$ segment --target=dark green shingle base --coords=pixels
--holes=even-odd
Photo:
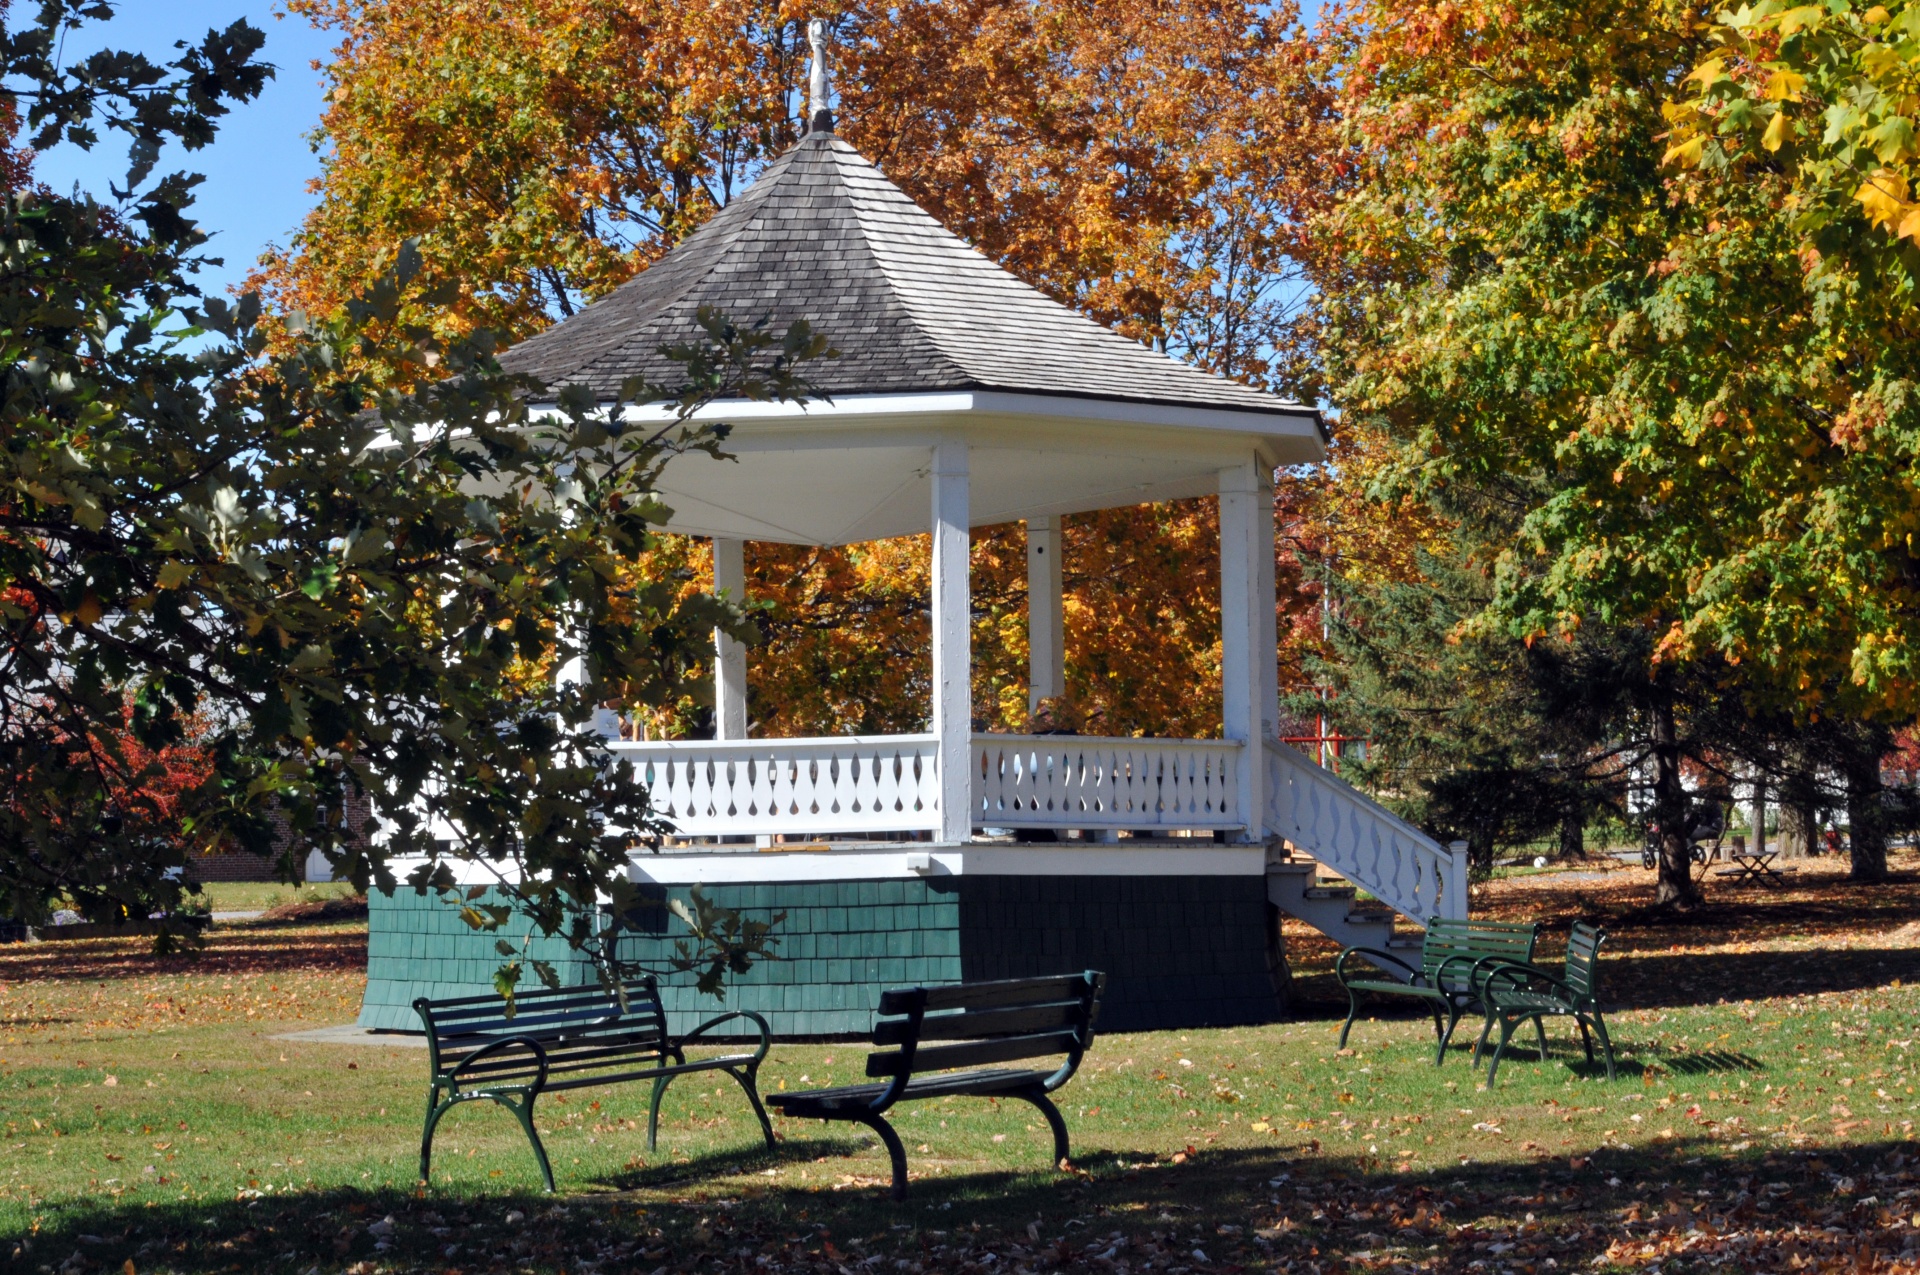
[[[921,879],[708,886],[707,894],[717,903],[762,915],[786,911],[777,932],[781,957],[730,980],[724,1007],[759,1011],[779,1036],[866,1035],[880,991],[891,986],[1018,977],[1095,968],[1109,974],[1100,1024],[1104,1032],[1223,1026],[1273,1021],[1281,1012],[1268,971],[1266,893],[1263,877],[1057,877],[961,876]],[[452,907],[404,889],[391,896],[371,895],[368,987],[359,1024],[376,1029],[418,1030],[410,1002],[417,996],[471,995],[487,990],[499,961],[492,936],[469,931]],[[694,991],[690,974],[663,979],[662,992],[676,1033],[723,1007]],[[651,933],[629,936],[624,956],[663,968],[683,927],[661,911]],[[533,944],[532,956],[553,961],[566,982],[592,981],[591,972],[557,940]]]

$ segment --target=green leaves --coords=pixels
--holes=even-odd
[[[66,902],[99,916],[176,911],[200,851],[231,844],[300,859],[317,849],[359,887],[411,888],[449,890],[468,863],[500,875],[502,896],[455,901],[468,924],[560,935],[611,967],[596,902],[626,889],[627,855],[661,830],[639,781],[607,758],[592,724],[600,703],[677,696],[711,650],[711,629],[741,625],[739,611],[708,596],[632,588],[605,564],[638,560],[664,511],[649,493],[673,456],[719,450],[717,434],[679,419],[660,430],[608,430],[626,405],[562,389],[558,416],[533,420],[526,398],[548,388],[499,372],[490,335],[449,342],[399,316],[436,305],[416,244],[401,244],[369,292],[338,320],[294,322],[270,349],[260,299],[198,299],[188,284],[200,235],[185,218],[193,181],[164,177],[113,217],[88,200],[17,190],[0,201],[0,367],[0,786],[0,914],[32,921]],[[51,0],[36,27],[4,36],[8,89],[52,142],[98,119],[133,136],[203,144],[227,102],[249,98],[264,77],[248,27],[211,34],[166,70],[131,55],[100,55],[80,79],[51,65],[56,33],[88,11],[71,0]],[[801,397],[804,361],[825,352],[806,329],[742,328],[709,314],[682,383],[633,387],[685,416],[715,394]],[[192,721],[207,765],[162,804],[153,751],[175,743]],[[721,912],[702,922],[730,942],[725,967],[737,971],[757,940]],[[433,371],[411,392],[348,369],[402,364]],[[376,836],[348,828],[339,815],[350,796],[372,802]],[[165,331],[167,314],[186,316],[198,353]],[[552,670],[577,657],[583,676],[559,686]],[[499,976],[506,995],[520,976],[511,961]]]

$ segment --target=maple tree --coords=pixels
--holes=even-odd
[[[1672,91],[1713,47],[1692,6],[1652,4],[1631,16],[1574,0],[1519,5],[1353,5],[1335,24],[1348,138],[1363,166],[1354,195],[1322,224],[1341,268],[1327,271],[1329,354],[1351,428],[1378,431],[1394,451],[1382,488],[1417,494],[1455,512],[1481,505],[1503,511],[1484,547],[1493,596],[1462,628],[1528,638],[1568,636],[1591,624],[1646,631],[1646,685],[1656,693],[1668,667],[1712,669],[1722,696],[1801,724],[1895,724],[1914,710],[1904,434],[1881,439],[1874,378],[1908,358],[1910,313],[1820,290],[1803,264],[1803,241],[1784,176],[1767,165],[1679,180],[1667,165]],[[1653,698],[1654,814],[1663,841],[1660,899],[1691,900],[1684,853],[1686,724]],[[1860,741],[1846,757],[1858,876],[1883,874],[1885,853],[1873,834],[1880,793],[1873,731],[1834,730],[1828,737]]]
[[[1331,106],[1291,6],[1177,3],[1117,7],[1084,0],[836,5],[838,130],[941,221],[1028,281],[1123,332],[1220,372],[1312,399],[1311,309],[1303,303],[1301,228],[1338,179],[1323,159]],[[447,332],[483,325],[523,338],[642,269],[724,203],[796,135],[791,95],[802,74],[806,9],[792,4],[692,5],[545,0],[500,14],[493,5],[395,0],[297,0],[292,7],[342,36],[331,64],[320,202],[286,250],[266,259],[258,283],[285,304],[325,315],[384,268],[392,243],[418,236],[424,278],[446,284],[455,299],[421,321]],[[1107,731],[1209,735],[1218,733],[1217,516],[1211,501],[1070,517],[1065,525],[1069,695]],[[748,580],[765,640],[750,656],[751,714],[768,735],[917,729],[926,713],[926,541],[827,549],[752,545]],[[976,710],[985,723],[1009,729],[1025,725],[1024,559],[1015,527],[977,530],[974,551]],[[707,568],[701,546],[659,541],[641,570],[686,570],[689,590]],[[705,731],[710,707],[695,690],[653,724],[667,734]],[[1290,554],[1281,577],[1301,576]]]

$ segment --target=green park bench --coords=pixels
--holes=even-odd
[[[1503,1053],[1519,1024],[1530,1020],[1535,1025],[1541,1061],[1548,1055],[1542,1019],[1549,1016],[1573,1018],[1579,1028],[1588,1063],[1594,1061],[1593,1035],[1599,1035],[1609,1080],[1615,1079],[1615,1062],[1608,1033],[1597,1000],[1597,957],[1607,934],[1590,924],[1575,923],[1570,933],[1563,972],[1560,976],[1533,964],[1510,963],[1496,967],[1486,974],[1481,994],[1487,1017],[1474,1056],[1478,1064],[1496,1021],[1502,1030],[1489,1064],[1487,1083],[1491,1087]]]
[[[1355,946],[1343,950],[1335,966],[1336,977],[1349,996],[1350,1011],[1340,1033],[1338,1047],[1344,1049],[1365,996],[1410,998],[1422,1002],[1433,1017],[1437,1040],[1435,1066],[1440,1064],[1459,1020],[1467,1011],[1481,1006],[1480,989],[1488,970],[1504,962],[1529,962],[1538,936],[1538,923],[1433,918],[1427,924],[1418,968],[1389,951]],[[1374,965],[1376,977],[1351,965],[1359,959]],[[1395,968],[1405,972],[1405,980],[1391,976]]]
[[[668,1083],[679,1075],[722,1070],[743,1087],[770,1150],[775,1138],[756,1088],[757,1069],[771,1047],[768,1023],[751,1011],[733,1011],[708,1020],[686,1036],[670,1037],[655,978],[647,977],[614,989],[597,985],[520,993],[514,999],[515,1012],[509,1017],[503,997],[493,995],[412,1002],[425,1027],[431,1075],[420,1160],[420,1181],[428,1183],[435,1126],[448,1111],[465,1102],[487,1100],[509,1108],[520,1122],[534,1150],[548,1193],[556,1190],[550,1164],[533,1122],[533,1104],[541,1093],[640,1081],[653,1082],[647,1134],[648,1149],[656,1147],[659,1110]],[[748,1020],[759,1029],[758,1047],[751,1053],[731,1053],[688,1061],[684,1049],[730,1020]]]
[[[787,1117],[853,1121],[872,1129],[886,1146],[892,1164],[892,1199],[904,1200],[908,1174],[904,1147],[884,1114],[898,1102],[957,1096],[1022,1099],[1038,1108],[1053,1132],[1055,1164],[1069,1158],[1068,1134],[1063,1118],[1048,1096],[1070,1080],[1092,1040],[1105,975],[1091,971],[1075,975],[888,990],[881,995],[872,1041],[877,1049],[867,1057],[866,1075],[883,1078],[875,1083],[766,1095]],[[998,1068],[953,1070],[1064,1054],[1064,1061],[1052,1071]]]

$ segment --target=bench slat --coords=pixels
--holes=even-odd
[[[999,1093],[1040,1084],[1050,1077],[1050,1072],[1031,1070],[992,1069],[951,1074],[916,1077],[909,1081],[901,1095],[900,1101],[955,1095]],[[883,1094],[889,1081],[791,1093],[767,1094],[765,1100],[770,1105],[791,1110],[820,1106],[864,1105]]]
[[[1070,1052],[1078,1041],[1078,1032],[1064,1031],[920,1048],[912,1055],[911,1069],[914,1074]],[[903,1053],[896,1051],[870,1054],[866,1073],[873,1078],[900,1075]]]
[[[540,1042],[548,1060],[550,1071],[569,1070],[593,1063],[597,1060],[629,1057],[636,1054],[664,1054],[663,1043],[652,1036],[625,1041],[604,1039],[577,1047]],[[479,1076],[516,1063],[516,1055],[502,1054],[487,1059],[462,1074],[468,1076]]]
[[[555,1010],[607,1004],[615,1001],[611,991],[596,984],[551,990],[518,993],[515,998],[516,1014],[550,1009]],[[446,1021],[459,1021],[479,1017],[504,1017],[504,1003],[499,994],[491,996],[432,1002],[435,1018]],[[629,1001],[644,1004],[652,1000],[643,985],[630,985],[628,989]]]
[[[985,1009],[1034,1002],[1053,1002],[1081,997],[1088,991],[1084,975],[1073,975],[926,987],[925,1008],[928,1012],[952,1009]],[[877,1011],[882,1015],[896,1015],[909,1012],[920,989],[893,989],[883,993]]]
[[[1055,1028],[1078,1027],[1086,1020],[1085,1007],[1078,1000],[1056,1004],[958,1012],[924,1017],[918,1036],[920,1040],[958,1040],[1011,1035],[1023,1035]],[[912,1037],[911,1019],[899,1018],[876,1022],[872,1038],[875,1045],[897,1045]]]

